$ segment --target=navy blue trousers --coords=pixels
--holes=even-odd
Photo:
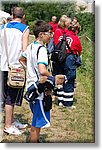
[[[72,106],[73,104],[74,87],[74,82],[76,78],[76,71],[75,58],[73,54],[69,54],[71,55],[68,55],[65,62],[64,63],[54,62],[53,62],[52,66],[53,64],[53,75],[63,74],[66,75],[66,76],[68,80],[69,81],[63,84],[63,88],[59,89],[58,89],[56,94],[58,98],[58,103],[60,103],[60,102],[65,106]]]

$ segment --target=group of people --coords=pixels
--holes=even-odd
[[[60,42],[63,37],[64,33],[66,34],[66,41],[67,41],[70,48],[71,49],[66,48],[66,52],[68,55],[66,59],[63,63],[57,62],[52,62],[52,68],[53,75],[62,74],[66,75],[68,82],[65,83],[67,84],[63,84],[63,87],[57,90],[56,94],[58,99],[58,104],[62,106],[62,105],[70,107],[69,106],[75,107],[73,105],[74,86],[74,85],[76,77],[76,71],[75,56],[77,53],[80,57],[82,50],[82,46],[80,40],[77,35],[80,31],[80,27],[81,27],[76,18],[72,18],[74,19],[72,20],[68,17],[66,15],[62,15],[59,21],[58,22],[58,26],[55,31],[54,34],[53,39],[55,47],[59,42]]]
[[[82,49],[81,45],[80,40],[77,35],[80,30],[80,25],[75,17],[72,21],[69,17],[63,14],[57,24],[56,21],[57,17],[55,16],[52,17],[52,22],[46,22],[42,20],[37,20],[33,28],[33,32],[35,37],[34,41],[28,46],[29,38],[29,26],[21,22],[24,20],[24,10],[20,7],[14,7],[12,10],[12,21],[6,24],[1,26],[0,40],[1,50],[1,69],[3,81],[3,86],[2,90],[3,96],[1,97],[5,104],[5,121],[4,132],[16,135],[20,135],[21,133],[20,129],[25,128],[28,124],[21,124],[19,121],[15,120],[13,114],[15,105],[21,106],[22,104],[23,95],[25,86],[22,88],[13,88],[7,85],[8,73],[9,67],[10,66],[19,67],[25,67],[27,74],[26,89],[29,93],[32,87],[32,91],[38,96],[34,96],[34,100],[29,102],[30,108],[33,115],[32,119],[32,123],[30,133],[30,143],[39,143],[39,137],[41,128],[48,127],[50,126],[50,112],[51,106],[49,109],[45,109],[45,102],[45,98],[50,104],[51,100],[52,92],[53,90],[58,99],[58,106],[73,107],[74,83],[76,76],[75,54],[81,55]],[[70,51],[67,47],[66,52],[68,55],[64,63],[52,62],[52,72],[48,71],[49,60],[48,55],[49,47],[49,43],[51,47],[52,42],[56,46],[62,38],[64,33],[66,33],[67,39],[66,39],[73,53],[70,53]],[[6,47],[8,52],[9,58],[9,66],[8,65],[6,51]],[[7,41],[5,43],[5,31],[6,33],[6,37]],[[49,104],[47,104],[46,107],[49,107]],[[56,87],[56,90],[53,88]],[[61,85],[59,89],[59,85]]]

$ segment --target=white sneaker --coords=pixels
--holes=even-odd
[[[27,127],[29,125],[27,124],[22,124],[17,120],[13,122],[12,125],[20,129],[23,129]]]
[[[6,128],[5,126],[4,131],[4,132],[15,135],[21,135],[21,131],[17,128],[14,126],[9,127],[11,128]]]
[[[63,105],[60,101],[59,106],[63,106]]]
[[[76,106],[72,105],[71,108],[72,109],[76,109]]]

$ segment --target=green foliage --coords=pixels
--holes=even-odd
[[[29,25],[30,27],[30,33],[32,34],[33,23],[36,19],[40,19],[44,20],[48,22],[51,21],[51,17],[54,15],[58,16],[57,17],[57,22],[61,16],[61,15],[65,14],[70,17],[74,17],[73,16],[77,17],[78,20],[81,25],[82,30],[79,35],[83,35],[83,34],[88,36],[89,37],[93,40],[95,39],[95,18],[94,14],[90,13],[82,13],[81,11],[78,13],[77,13],[75,8],[76,4],[75,2],[65,2],[57,3],[59,2],[52,3],[48,2],[44,3],[33,3],[35,2],[29,3],[24,3],[18,2],[20,3],[14,2],[11,2],[7,3],[3,3],[4,10],[5,10],[10,13],[10,9],[14,6],[19,6],[24,8],[25,14],[25,23]]]
[[[95,39],[95,18],[94,14],[90,13],[79,13],[74,16],[76,16],[78,20],[81,25],[81,34],[87,35],[89,38],[92,38],[90,39],[94,41]]]
[[[75,5],[76,4],[67,2],[65,3],[60,3],[62,4],[54,3],[27,3],[29,4],[25,3],[19,3],[19,6],[23,7],[25,11],[26,16],[25,19],[27,21],[34,21],[36,19],[41,19],[49,22],[50,21],[52,16],[54,15],[58,16],[57,17],[59,21],[60,16],[64,14],[68,15],[70,17],[75,14],[76,10],[75,12]],[[28,17],[29,14],[29,19]]]
[[[46,21],[49,22],[51,21],[51,17],[54,15],[58,16],[57,17],[57,21],[58,21],[61,15],[65,14],[69,16],[70,18],[73,14],[74,17],[75,11],[75,5],[76,4],[72,3],[67,2],[66,4],[64,3],[59,4],[57,3],[27,3],[29,4],[23,3],[19,3],[19,5],[17,6],[23,7],[25,11],[25,19],[26,25],[27,23],[30,27],[30,32],[32,35],[33,22],[38,19],[41,19]]]
[[[94,75],[95,60],[95,49],[94,45],[95,46],[94,42],[90,41],[88,41],[90,40],[85,37],[87,36],[82,36],[81,38],[82,48],[83,46],[82,57],[82,65],[78,70],[78,71],[81,76],[83,76],[84,79],[85,77],[88,82],[88,86],[90,83],[92,86],[92,81],[93,81],[95,74]]]

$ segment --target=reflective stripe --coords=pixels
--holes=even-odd
[[[65,91],[63,95],[67,96],[71,96],[74,95],[74,92],[69,92],[71,93],[68,92],[67,94]]]
[[[41,110],[44,118],[46,120],[47,124],[41,128],[48,127],[50,126],[50,122],[49,121],[46,117],[43,106],[43,102],[41,101],[39,101]]]
[[[63,95],[64,93],[64,91],[57,91],[58,96],[59,95]]]
[[[73,101],[73,98],[63,98],[63,101]]]
[[[58,97],[57,96],[58,100],[63,100],[63,97]]]

